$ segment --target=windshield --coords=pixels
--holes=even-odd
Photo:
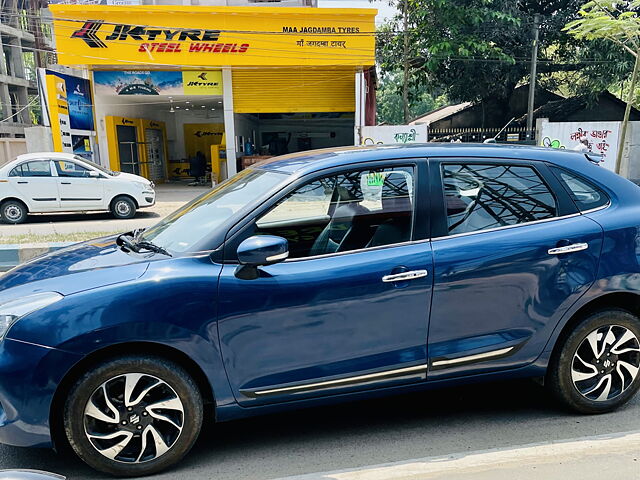
[[[82,162],[91,166],[95,168],[108,175],[113,176],[120,172],[114,172],[100,165],[85,158],[78,156],[74,156],[74,159],[80,162]]]
[[[140,239],[149,241],[170,251],[179,252],[194,251],[199,250],[198,244],[234,214],[243,208],[266,194],[286,179],[287,175],[271,171],[255,169],[251,169],[243,171],[187,204],[168,216],[159,223],[145,231]]]

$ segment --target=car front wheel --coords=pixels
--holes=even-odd
[[[559,351],[552,360],[548,376],[548,383],[553,392],[565,405],[581,413],[603,413],[611,411],[626,403],[637,391],[640,387],[640,320],[629,312],[618,310],[608,310],[593,314],[580,323],[576,328],[564,341]]]
[[[162,358],[150,356],[130,356],[109,361],[93,368],[80,378],[72,388],[66,402],[64,414],[64,427],[67,438],[74,451],[85,463],[98,470],[115,476],[140,476],[152,474],[175,464],[190,450],[198,436],[201,427],[203,414],[202,400],[198,389],[192,378],[179,366]]]
[[[112,202],[111,207],[111,211],[114,217],[118,219],[129,219],[134,217],[136,212],[136,205],[132,199],[128,197],[124,196],[120,196],[115,198]]]
[[[7,200],[0,205],[0,218],[3,223],[13,224],[17,224],[25,222],[27,218],[28,211],[26,207],[22,202],[15,200]]]

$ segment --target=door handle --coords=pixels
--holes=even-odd
[[[71,182],[61,182],[62,185],[71,185]]]
[[[27,184],[30,182],[26,181],[18,181],[17,184]]]
[[[408,281],[425,277],[429,274],[427,270],[416,270],[414,271],[404,272],[396,274],[387,275],[382,277],[382,281],[386,283],[392,283],[404,281]]]
[[[581,251],[588,249],[588,243],[577,243],[565,246],[554,248],[548,250],[548,254],[552,255],[556,255],[576,252]]]

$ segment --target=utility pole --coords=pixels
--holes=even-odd
[[[530,85],[529,90],[528,105],[527,124],[526,139],[531,140],[533,136],[532,134],[533,128],[533,114],[535,103],[535,92],[537,76],[537,61],[539,37],[539,29],[540,17],[537,13],[534,15],[533,34],[533,43],[531,63]]]
[[[409,48],[408,25],[408,0],[403,0],[404,34],[404,74],[403,97],[404,119],[404,125],[408,124],[410,120],[410,116],[408,100],[409,68]]]

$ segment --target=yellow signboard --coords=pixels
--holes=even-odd
[[[375,9],[346,9],[263,7],[140,6],[54,5],[48,7],[53,11],[55,39],[59,64],[67,65],[156,65],[160,66],[177,65],[197,67],[214,66],[373,66],[375,62]]]
[[[183,83],[184,95],[223,95],[222,78],[222,71],[182,71]]]

